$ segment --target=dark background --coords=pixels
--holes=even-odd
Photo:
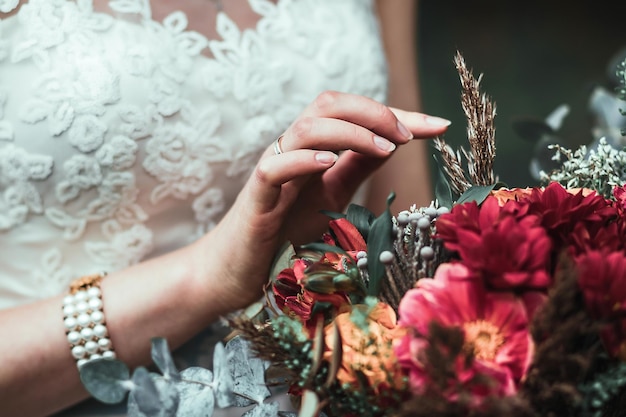
[[[462,145],[467,148],[466,123],[460,105],[460,85],[453,61],[456,50],[460,51],[476,77],[483,73],[482,89],[496,104],[496,155],[495,170],[501,180],[511,186],[535,185],[528,168],[534,145],[518,135],[512,128],[512,120],[522,116],[532,116],[543,119],[559,105],[568,104],[571,109],[560,131],[565,141],[573,147],[591,141],[591,117],[587,107],[588,96],[593,87],[598,84],[612,88],[610,74],[615,71],[610,61],[626,44],[626,1],[564,1],[422,0],[418,12],[418,54],[423,108],[425,112],[448,118],[453,122],[443,139],[455,148]]]

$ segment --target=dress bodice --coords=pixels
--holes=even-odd
[[[91,0],[31,0],[14,15],[0,20],[0,275],[0,309],[65,292],[72,278],[98,271],[113,271],[187,244],[212,228],[234,201],[261,153],[317,94],[327,89],[359,93],[384,102],[387,85],[385,62],[372,0],[246,0],[260,18],[254,29],[241,30],[226,13],[219,13],[216,22],[219,39],[212,40],[187,29],[187,15],[176,11],[161,21],[152,20],[149,0],[112,0],[108,3],[114,14],[94,12]],[[0,1],[0,11],[6,12],[16,5],[16,1]]]

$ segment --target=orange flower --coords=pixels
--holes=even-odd
[[[377,392],[384,388],[402,388],[404,378],[397,364],[392,345],[394,339],[400,337],[404,334],[404,330],[397,327],[396,314],[389,305],[379,302],[368,312],[368,305],[354,305],[351,311],[341,313],[336,316],[334,323],[338,326],[342,345],[342,360],[336,378],[341,383],[358,384],[357,373],[362,373],[366,378],[370,386]],[[333,323],[325,327],[325,346],[324,359],[329,362],[333,354],[332,348],[335,344]],[[367,314],[367,318],[362,325],[357,324],[353,318],[354,313]]]
[[[506,188],[499,188],[501,189],[491,191],[491,195],[495,197],[501,207],[507,202],[512,200],[517,201],[530,195],[532,191],[532,188],[514,188],[510,189]]]

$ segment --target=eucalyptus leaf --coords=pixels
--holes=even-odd
[[[212,417],[215,407],[215,396],[213,388],[213,375],[210,370],[199,367],[190,367],[181,372],[182,381],[178,386],[180,394],[180,403],[178,408],[177,417]]]
[[[269,403],[263,403],[258,405],[250,410],[246,411],[241,417],[274,417],[278,416],[279,406],[277,402],[271,402]]]
[[[131,392],[137,405],[139,411],[148,417],[153,416],[160,416],[161,404],[160,396],[155,384],[147,369],[143,367],[138,367],[133,373],[132,379],[134,386]],[[163,378],[167,381],[169,378]]]
[[[391,193],[387,199],[387,209],[378,217],[374,221],[371,228],[368,241],[367,251],[369,280],[368,291],[368,295],[378,296],[381,289],[382,279],[385,273],[385,265],[380,262],[379,256],[384,251],[393,251],[393,239],[392,232],[393,228],[392,217],[390,209],[391,204],[395,198],[395,193]]]
[[[255,403],[260,404],[271,394],[265,383],[265,371],[268,367],[268,363],[254,356],[247,341],[240,336],[236,336],[227,343],[225,348],[228,353],[229,363],[230,368],[234,382],[235,404],[237,407],[244,407]]]
[[[180,375],[175,365],[166,339],[161,337],[156,337],[151,339],[151,355],[152,359],[163,375],[167,379],[171,379],[176,381],[180,380]]]
[[[128,398],[127,417],[176,417],[179,403],[179,397],[178,386],[181,382],[176,382],[169,379],[165,379],[162,375],[155,373],[148,373],[151,378],[158,393],[160,404],[158,410],[154,413],[146,414],[140,409],[136,394],[141,391],[132,390]],[[144,401],[142,398],[138,401]]]
[[[221,408],[227,407],[232,405],[235,403],[234,388],[235,383],[234,382],[231,369],[230,356],[232,355],[224,346],[220,341],[215,346],[213,358],[214,380],[214,391],[216,398],[217,406]]]
[[[491,191],[495,188],[497,184],[494,184],[486,186],[479,186],[475,185],[471,187],[462,194],[457,201],[457,204],[461,204],[474,201],[479,205],[488,197]]]
[[[88,392],[99,401],[108,404],[116,404],[122,402],[125,398],[132,384],[130,380],[130,371],[126,364],[118,360],[113,359],[98,359],[87,362],[79,368],[80,379]]]
[[[346,212],[346,217],[348,221],[354,225],[362,236],[367,241],[371,225],[375,219],[375,215],[371,211],[365,207],[355,204],[350,204]]]

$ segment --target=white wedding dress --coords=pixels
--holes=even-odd
[[[275,139],[316,95],[327,89],[359,93],[384,102],[387,88],[386,66],[372,0],[235,0],[260,15],[255,28],[243,30],[226,13],[219,13],[216,21],[218,37],[214,40],[189,30],[185,13],[174,12],[161,21],[152,20],[149,0],[110,0],[111,14],[94,12],[91,0],[31,0],[14,15],[0,21],[0,309],[63,293],[74,278],[98,271],[113,271],[185,245],[213,227],[233,202],[262,151]],[[181,363],[194,364],[210,344],[199,339],[193,347],[183,351]],[[0,0],[1,13],[16,8],[17,0]]]

